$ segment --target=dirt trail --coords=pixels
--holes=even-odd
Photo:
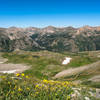
[[[18,64],[6,63],[8,64],[4,63],[8,60],[4,58],[3,59],[0,55],[0,73],[20,73],[30,68],[31,67],[23,64]]]
[[[55,80],[56,78],[66,77],[66,76],[71,76],[72,75],[78,74],[84,71],[89,69],[93,69],[94,70],[96,67],[98,67],[98,65],[100,65],[100,61],[96,62],[92,64],[86,65],[86,66],[82,66],[77,68],[70,68],[61,72],[60,72],[53,77]],[[100,66],[99,67],[100,67]]]

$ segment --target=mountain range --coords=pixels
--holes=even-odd
[[[85,51],[100,50],[100,28],[99,26],[97,27],[86,26],[78,28],[70,27],[65,27],[59,28],[51,26],[47,26],[49,27],[41,28],[37,28],[33,27],[23,28],[14,27],[6,28],[0,28],[0,51],[11,52],[9,51],[21,50],[34,51],[41,50],[45,50],[58,52],[69,51],[74,52]]]

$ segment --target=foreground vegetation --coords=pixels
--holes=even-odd
[[[46,79],[39,81],[41,80],[33,79],[32,77],[26,76],[23,74],[25,73],[19,74],[19,73],[15,75],[17,76],[11,76],[7,75],[1,76],[2,81],[0,83],[0,98],[3,100],[69,100],[71,99],[71,95],[73,92],[71,86],[72,88],[72,84],[71,83],[66,81],[64,82],[49,80],[44,80]]]
[[[42,80],[34,79],[33,77],[25,75],[24,73],[20,74],[18,73],[15,75],[1,75],[0,78],[1,79],[0,86],[0,100],[86,100],[87,97],[90,100],[99,100],[94,97],[95,91],[95,89],[92,89],[86,88],[82,86],[78,86],[72,83],[72,82],[65,81],[61,81],[45,80],[47,79]]]

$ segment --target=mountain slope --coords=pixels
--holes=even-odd
[[[39,50],[45,50],[61,52],[66,51],[70,51],[74,52],[83,51],[100,50],[100,27],[95,27],[85,26],[80,28],[66,27],[62,28],[58,28],[51,26],[49,26],[45,28],[40,29],[42,28],[28,27],[30,28],[18,28],[14,27],[6,28],[0,28],[0,51],[12,51],[17,49],[24,50],[32,50],[30,51]]]

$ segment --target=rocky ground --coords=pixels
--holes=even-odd
[[[0,56],[0,73],[20,73],[30,68],[29,66],[22,64],[18,64],[6,63],[7,61],[8,60]]]
[[[92,64],[87,65],[78,67],[79,68],[70,68],[61,72],[57,73],[54,77],[55,78],[59,78],[67,76],[75,75],[84,71],[91,69],[94,71],[96,68],[97,67],[99,67],[100,65],[100,61],[96,62]],[[95,78],[94,76],[93,80]]]

